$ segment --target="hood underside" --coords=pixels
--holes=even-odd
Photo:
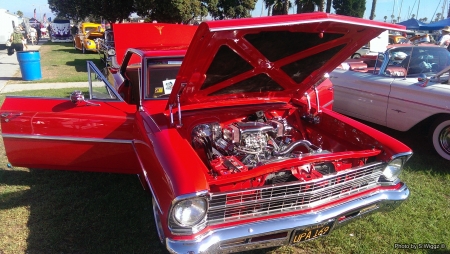
[[[403,26],[344,16],[335,15],[319,12],[306,14],[274,16],[269,17],[203,22],[197,30],[187,52],[168,103],[174,105],[179,93],[181,105],[186,105],[223,100],[242,98],[260,98],[289,97],[297,95],[302,95],[312,86],[321,81],[325,73],[330,72],[357,50],[385,30],[404,30]]]

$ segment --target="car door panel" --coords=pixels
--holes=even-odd
[[[16,97],[6,97],[0,113],[2,117],[1,122],[4,142],[7,155],[11,164],[17,166],[52,169],[108,172],[121,173],[137,173],[139,168],[132,143],[134,134],[134,118],[135,107],[119,101],[96,101],[91,104],[75,104],[65,99],[34,98]]]
[[[383,125],[386,125],[386,109],[388,101],[388,97],[390,90],[390,78],[383,77],[383,81],[380,76],[368,73],[346,73],[346,71],[336,70],[331,73],[331,80],[334,86],[334,100],[333,109],[349,116]]]
[[[430,82],[428,86],[424,87],[421,87],[419,82],[417,82],[417,78],[411,78],[403,79],[399,78],[393,82],[389,102],[387,113],[387,127],[401,131],[407,131],[422,120],[434,115],[441,113],[450,113],[447,93],[444,91],[449,89],[446,84],[432,83]],[[442,105],[442,107],[435,106],[437,105]]]

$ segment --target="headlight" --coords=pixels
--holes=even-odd
[[[201,198],[195,198],[183,200],[179,202],[174,206],[173,211],[173,217],[176,223],[184,227],[189,227],[195,225],[203,219],[206,214],[207,208],[207,203],[205,199]]]
[[[107,54],[111,56],[115,55],[115,49],[108,49],[107,53],[109,53]]]
[[[381,179],[379,180],[384,181],[393,181],[397,179],[399,174],[400,174],[403,167],[403,166],[409,158],[410,158],[411,154],[409,154],[405,155],[399,156],[390,161],[383,171],[383,175]]]

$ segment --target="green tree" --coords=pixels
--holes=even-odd
[[[67,0],[63,1],[59,0],[48,0],[49,7],[51,11],[55,13],[58,17],[67,19],[71,19],[75,21],[75,22],[79,22],[83,20],[90,15],[93,9],[98,8],[98,6],[94,5],[94,0]]]
[[[198,17],[203,17],[207,15],[207,7],[205,2],[200,0],[167,0],[163,1],[153,0],[135,0],[136,13],[141,16],[150,18],[151,20],[155,20],[159,22],[172,23],[189,23],[193,20]]]
[[[372,5],[370,14],[369,19],[372,20],[375,18],[375,12],[377,0],[372,0]]]
[[[23,16],[23,12],[19,10],[16,12],[17,16],[19,16],[21,19]]]
[[[126,19],[128,19],[131,14],[135,12],[134,1],[110,0],[92,0],[92,4],[94,4],[98,7],[91,9],[91,14],[97,18],[101,17],[103,19],[107,21],[112,24],[116,22],[116,21],[121,22]]]
[[[231,18],[240,18],[251,17],[251,10],[255,9],[255,7],[257,0],[205,0],[207,7],[209,13],[213,19],[218,20],[226,19]]]
[[[135,12],[134,5],[134,1],[110,0],[48,0],[49,7],[58,17],[62,18],[71,19],[78,23],[79,22],[84,20],[89,17],[89,19],[98,21],[101,18],[113,24],[117,21],[121,22],[123,20],[128,18],[131,13]]]
[[[384,22],[386,22],[388,17],[389,16],[384,16],[383,19],[384,17]]]
[[[336,14],[344,15],[362,18],[364,14],[366,2],[365,0],[333,0],[332,4],[334,9],[336,10]]]

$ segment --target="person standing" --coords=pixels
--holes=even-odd
[[[37,44],[39,43],[41,36],[41,25],[39,22],[36,26],[37,38]]]
[[[442,31],[442,35],[440,39],[438,40],[436,44],[442,47],[446,47],[449,46],[450,40],[450,26],[446,26],[440,31]]]
[[[26,38],[24,38],[19,26],[17,26],[14,28],[14,32],[11,34],[10,39],[12,43],[11,44],[11,49],[14,49],[16,52],[23,51],[23,40]]]

